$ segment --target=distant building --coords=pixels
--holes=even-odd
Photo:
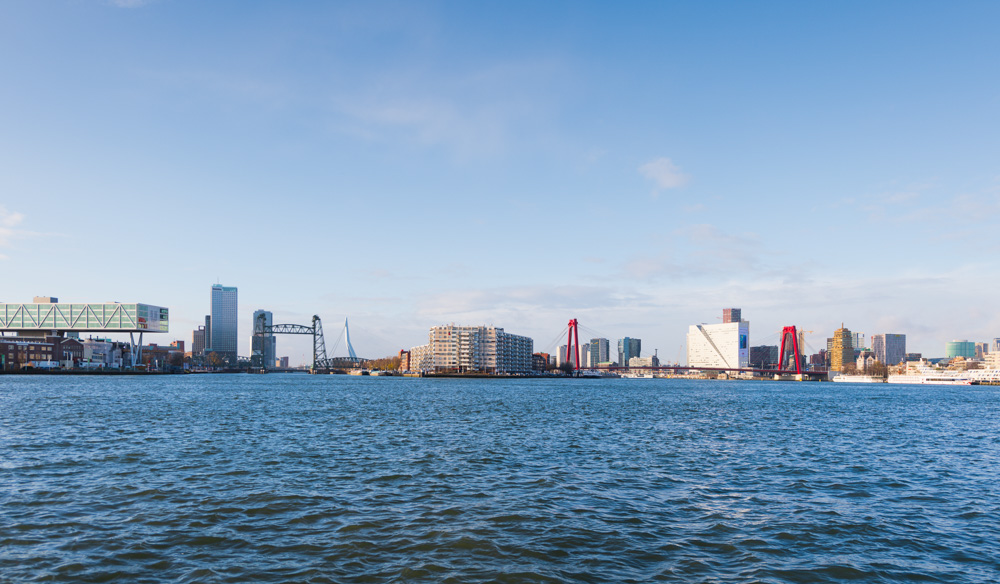
[[[39,362],[52,363],[56,357],[56,349],[53,343],[46,342],[42,339],[26,339],[15,337],[0,337],[0,368],[4,371],[14,371],[37,366]]]
[[[289,358],[288,356],[284,356],[277,360],[277,365],[279,368],[288,369],[289,367]]]
[[[986,342],[978,343],[975,344],[976,348],[976,352],[975,357],[978,360],[984,360],[986,355],[989,351],[990,343]]]
[[[560,366],[564,363],[568,362],[576,364],[577,350],[576,346],[571,352],[571,354],[567,355],[568,345],[561,345],[556,349],[555,356],[556,360],[554,365]],[[579,368],[586,368],[590,366],[590,345],[589,344],[580,344],[579,349],[580,363]]]
[[[727,324],[736,322],[737,323],[741,321],[741,308],[727,308],[723,310],[723,315],[722,320],[723,324]]]
[[[205,354],[206,336],[206,329],[204,326],[200,326],[195,330],[193,331],[192,346],[192,356],[201,356]]]
[[[865,333],[852,333],[851,338],[851,345],[854,350],[859,351],[867,348],[865,340]]]
[[[604,338],[592,338],[590,341],[590,347],[589,352],[590,360],[589,367],[595,367],[600,363],[606,362],[610,360],[610,343],[608,339]]]
[[[400,362],[399,366],[399,370],[404,371],[411,371],[410,362],[411,352],[406,350],[400,350],[399,354]]]
[[[548,367],[549,355],[545,353],[534,353],[532,356],[532,367],[533,371],[538,372],[542,372],[546,371]]]
[[[149,368],[159,370],[166,370],[172,367],[182,367],[184,354],[184,341],[176,341],[168,346],[160,346],[156,344],[149,344],[141,348],[141,362]]]
[[[859,355],[856,359],[856,366],[857,370],[863,372],[872,367],[877,360],[873,351],[866,349],[860,351]]]
[[[779,354],[779,346],[775,345],[750,347],[749,358],[749,367],[756,369],[773,369],[778,368]]]
[[[945,358],[950,359],[956,357],[961,357],[969,359],[974,358],[976,353],[975,343],[967,340],[955,340],[946,343],[945,352]]]
[[[211,350],[217,354],[231,365],[236,365],[237,361],[238,303],[237,288],[216,284],[211,287]]]
[[[558,367],[569,360],[567,355],[568,349],[568,345],[561,345],[556,347],[555,351],[552,355],[553,361],[554,366]]]
[[[736,322],[717,324],[690,325],[687,337],[687,362],[689,367],[722,368],[748,368],[750,363],[749,336],[749,322],[741,320]]]
[[[528,373],[532,372],[532,351],[533,341],[528,337],[507,333],[501,328],[482,326],[466,326],[444,325],[430,328],[428,345],[411,348],[411,369],[417,371],[446,372],[479,372],[495,374]]]
[[[643,357],[633,357],[629,359],[628,366],[630,368],[644,368],[659,367],[660,363],[658,357],[654,355],[655,356]]]
[[[117,369],[123,367],[123,352],[121,344],[109,340],[97,339],[88,339],[83,341],[83,351],[82,362],[84,367],[94,369],[113,368]]]
[[[628,337],[618,340],[618,363],[622,366],[627,366],[629,361],[633,357],[637,357],[641,355],[641,339],[636,339]]]
[[[211,333],[211,316],[206,314],[205,319],[205,348],[203,352],[206,354],[211,352],[211,342],[212,338]]]
[[[871,336],[871,349],[875,359],[880,362],[887,365],[898,365],[906,360],[906,338],[905,334],[876,334]]]
[[[905,359],[908,362],[918,362],[923,359],[921,353],[907,353]]]
[[[256,334],[252,334],[251,339],[251,355],[258,354],[262,356],[264,363],[271,364],[275,363],[277,354],[276,349],[276,337],[273,335],[261,336]],[[263,314],[265,326],[273,326],[273,314],[269,311],[258,309],[253,314],[251,331],[256,331],[258,319]]]
[[[842,327],[836,330],[832,339],[830,351],[830,371],[842,372],[846,365],[854,361],[854,346],[853,348],[854,337],[848,328]]]

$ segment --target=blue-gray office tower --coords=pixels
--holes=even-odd
[[[618,341],[618,364],[621,366],[628,366],[629,359],[633,357],[639,357],[641,350],[641,340],[627,337],[626,337]]]
[[[233,367],[237,365],[237,341],[238,321],[237,317],[238,307],[237,288],[224,286],[217,284],[212,286],[211,297],[211,350]]]
[[[274,335],[264,336],[254,334],[251,338],[251,354],[260,354],[266,367],[271,368],[276,367],[276,339]],[[262,310],[257,310],[253,313],[252,330],[256,331],[258,324],[258,320],[263,314],[265,326],[273,326],[273,316],[270,311]],[[261,342],[266,339],[267,342],[261,348]]]

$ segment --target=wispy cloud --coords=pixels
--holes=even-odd
[[[676,230],[671,234],[672,239],[660,252],[636,254],[624,262],[622,272],[613,277],[649,282],[666,278],[675,279],[695,278],[725,274],[742,275],[752,272],[759,274],[765,269],[766,251],[760,237],[753,232],[726,232],[711,224],[693,224]]]
[[[156,0],[109,0],[109,4],[116,7],[121,8],[138,8],[150,4]]]
[[[682,187],[688,183],[690,179],[689,175],[683,173],[679,167],[673,163],[672,159],[665,157],[661,157],[641,165],[638,169],[641,174],[648,179],[652,180],[656,186],[656,190],[653,195],[658,195],[660,191],[678,188]]]
[[[19,228],[27,216],[19,212],[9,210],[0,204],[0,248],[8,247],[12,247],[15,240],[41,236],[58,237],[64,237],[64,234],[39,232]],[[10,257],[5,254],[0,254],[0,260],[6,260]]]
[[[332,100],[332,108],[343,117],[337,129],[372,141],[401,142],[419,146],[443,147],[464,158],[502,153],[520,136],[536,134],[548,118],[550,88],[560,76],[563,65],[557,60],[542,59],[536,62],[505,62],[470,71],[430,71],[418,64],[408,70],[394,71],[373,79],[359,79],[360,91],[337,95]]]
[[[0,206],[0,247],[9,247],[12,240],[24,234],[21,230],[16,229],[18,225],[22,223],[24,219],[24,214],[7,210],[4,206]],[[0,254],[0,260],[5,260],[10,258],[5,254]]]

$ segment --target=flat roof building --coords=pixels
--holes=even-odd
[[[233,365],[237,364],[237,342],[238,320],[237,316],[238,308],[237,288],[216,284],[211,287],[211,318],[210,333],[211,337],[208,343],[212,352],[216,353],[222,358],[228,360],[229,364]]]
[[[0,304],[0,331],[15,331],[21,336],[28,335],[35,336],[39,333],[96,332],[105,333],[160,333],[169,332],[169,308],[140,303],[75,303],[37,302],[33,303],[14,303]]]
[[[689,367],[722,368],[730,369],[749,368],[750,359],[749,342],[749,322],[741,320],[736,322],[716,324],[690,325],[687,337],[687,362]]]

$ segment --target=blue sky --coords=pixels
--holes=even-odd
[[[906,333],[909,350],[940,357],[948,340],[1000,338],[995,292],[1000,282],[993,238],[1000,214],[1000,7],[996,2],[353,2],[226,2],[73,0],[0,2],[0,301],[15,302],[51,294],[65,301],[139,301],[171,307],[171,339],[185,338],[209,310],[209,288],[214,282],[240,287],[242,353],[248,353],[251,311],[270,308],[277,322],[306,323],[318,313],[332,338],[348,316],[358,354],[375,357],[425,342],[428,328],[437,324],[491,324],[535,338],[535,350],[547,350],[570,318],[578,318],[588,335],[640,337],[644,350],[672,361],[681,353],[688,324],[718,321],[723,307],[740,307],[751,324],[751,343],[775,343],[782,325],[799,325],[816,351],[842,322],[853,331]],[[301,362],[309,351],[301,339],[281,338],[278,352]]]

